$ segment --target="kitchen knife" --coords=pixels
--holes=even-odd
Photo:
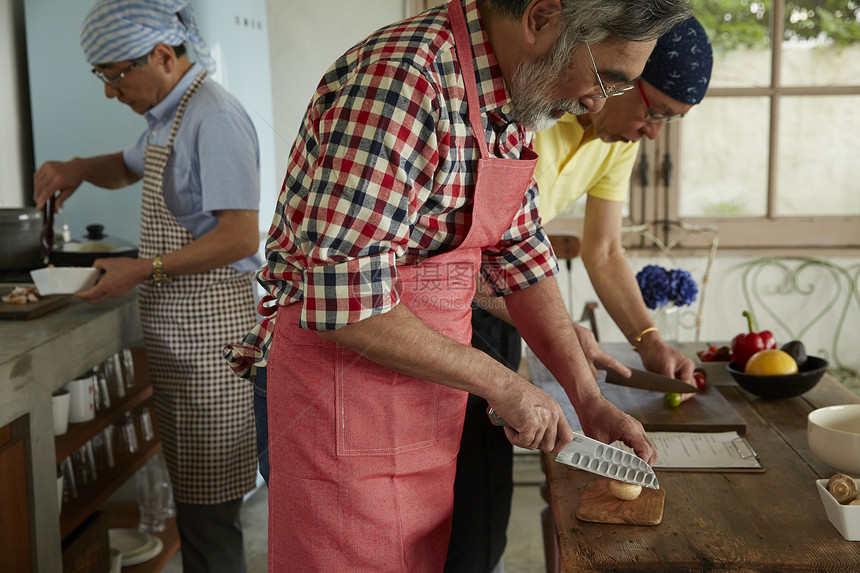
[[[601,366],[598,368],[606,370],[606,381],[613,384],[636,388],[663,392],[684,393],[691,393],[704,391],[697,387],[676,379],[642,370],[630,368],[632,374],[630,378],[625,378],[620,374],[610,369]]]
[[[659,489],[659,485],[654,471],[644,460],[633,454],[590,438],[580,433],[574,433],[573,441],[568,444],[556,455],[556,461],[576,468],[624,482],[639,485],[653,489]],[[487,413],[494,425],[512,427],[495,412],[493,408],[488,406]]]
[[[556,457],[557,462],[623,482],[634,484],[653,489],[659,489],[659,484],[653,470],[644,460],[633,454],[590,438],[582,434],[575,433],[573,439]]]

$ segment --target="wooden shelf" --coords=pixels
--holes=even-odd
[[[165,521],[166,525],[166,531],[161,533],[153,534],[163,542],[164,547],[159,555],[145,562],[132,566],[122,567],[123,573],[153,573],[161,571],[179,549],[180,543],[175,517]],[[107,505],[109,528],[124,528],[137,529],[139,518],[138,506],[134,503],[112,503]]]
[[[61,538],[65,539],[67,535],[74,531],[89,515],[103,505],[110,497],[114,493],[154,456],[163,450],[154,420],[155,437],[148,442],[140,440],[141,433],[138,419],[134,420],[139,441],[139,448],[134,454],[115,452],[115,462],[114,467],[97,468],[98,472],[97,479],[85,484],[77,484],[77,497],[68,501],[63,505],[60,517],[61,527]],[[151,406],[151,402],[144,402],[144,404]]]
[[[113,400],[110,408],[98,413],[94,419],[88,422],[70,425],[66,434],[55,437],[56,460],[58,464],[75,453],[90,440],[113,424],[119,424],[124,414],[146,405],[150,411],[154,437],[144,442],[139,417],[133,418],[138,439],[138,449],[133,453],[124,450],[120,427],[115,428],[113,442],[114,464],[111,468],[102,460],[96,459],[96,478],[84,483],[76,483],[77,496],[63,504],[60,519],[61,538],[64,539],[83,523],[91,514],[103,506],[111,496],[141,468],[162,450],[158,426],[154,411],[150,374],[145,349],[133,349],[135,376],[135,385],[126,389],[126,395],[121,399]]]
[[[58,464],[71,455],[96,435],[101,432],[109,426],[118,422],[126,411],[132,411],[152,396],[152,389],[149,370],[144,349],[133,349],[135,372],[135,386],[127,388],[125,397],[116,401],[112,401],[110,409],[99,412],[92,421],[81,423],[70,423],[66,433],[55,438],[56,460]]]

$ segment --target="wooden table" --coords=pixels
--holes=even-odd
[[[762,400],[734,385],[721,385],[718,389],[747,422],[747,439],[759,455],[765,473],[687,472],[657,470],[659,481],[666,494],[662,523],[655,526],[614,525],[579,521],[575,515],[583,486],[601,477],[554,462],[551,456],[544,457],[551,510],[556,525],[561,571],[646,571],[650,572],[745,571],[860,571],[860,543],[846,541],[828,521],[814,482],[837,472],[817,460],[809,449],[806,436],[807,413],[820,406],[860,402],[860,397],[826,374],[816,387],[801,397],[781,400]]]

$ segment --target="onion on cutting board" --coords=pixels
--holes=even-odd
[[[642,486],[640,485],[628,483],[612,479],[609,483],[610,492],[618,499],[628,501],[638,498],[642,490]]]

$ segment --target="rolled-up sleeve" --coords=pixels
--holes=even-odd
[[[396,262],[407,250],[410,232],[410,201],[415,197],[416,187],[431,181],[436,164],[434,107],[435,95],[420,71],[403,64],[396,65],[383,61],[374,63],[357,73],[334,94],[335,101],[321,102],[322,113],[316,118],[312,107],[306,120],[315,136],[305,142],[305,155],[314,163],[311,169],[298,171],[284,183],[291,190],[297,213],[294,230],[305,263],[303,271],[302,327],[318,330],[332,330],[388,311],[398,304]],[[310,146],[318,146],[312,156]]]

